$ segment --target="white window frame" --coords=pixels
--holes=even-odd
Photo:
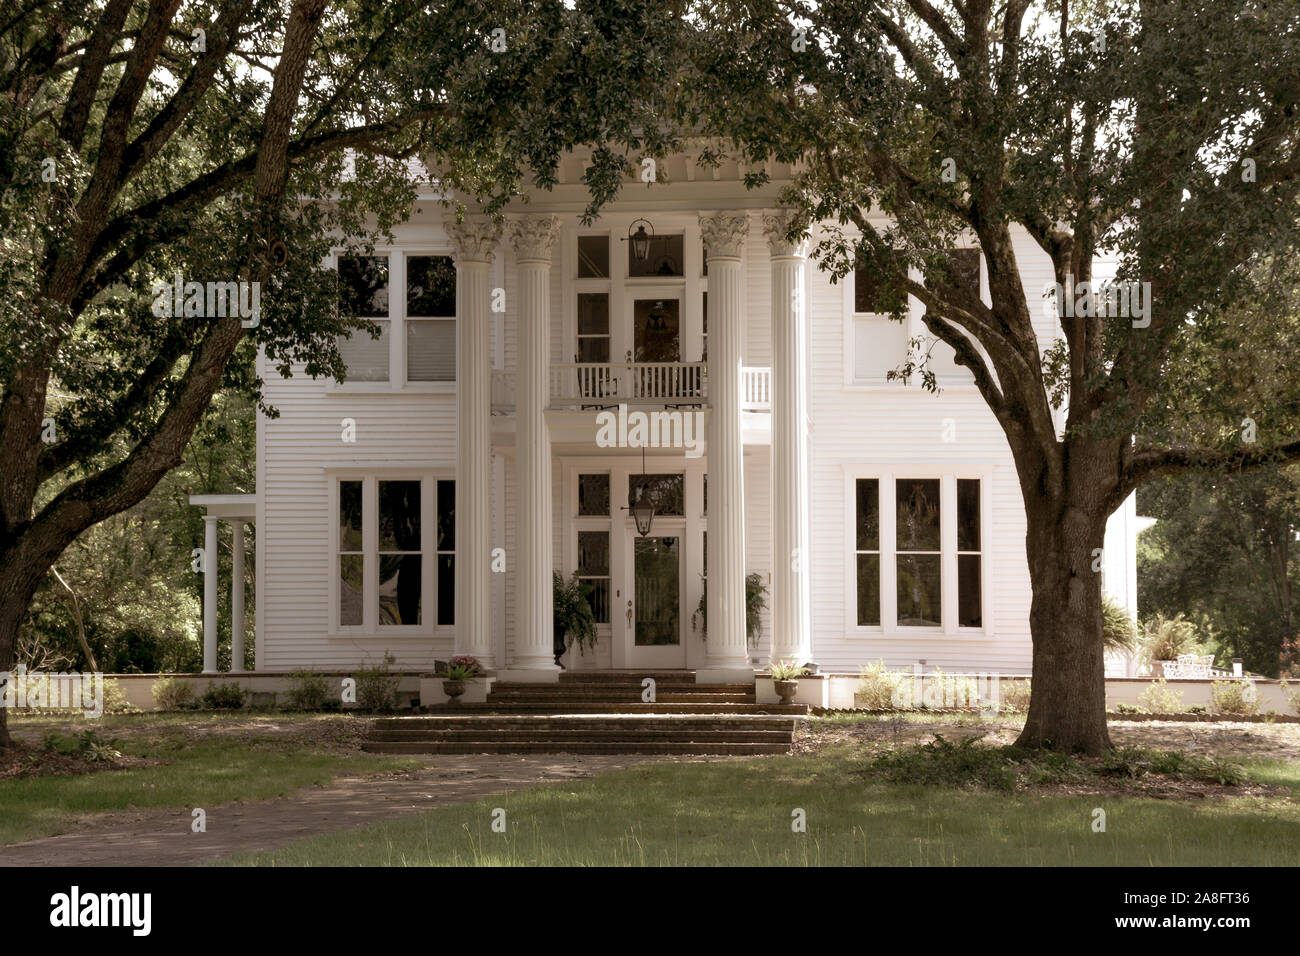
[[[364,639],[420,637],[433,638],[454,636],[454,625],[437,625],[436,542],[437,503],[436,486],[438,481],[455,481],[455,474],[447,469],[407,468],[394,466],[371,468],[326,468],[325,473],[328,490],[328,512],[330,551],[328,636]],[[421,579],[422,593],[420,625],[379,625],[378,482],[389,480],[417,480],[421,482]],[[341,625],[339,610],[340,588],[339,483],[343,481],[362,481],[363,616],[361,625]]]
[[[883,322],[894,322],[887,313],[856,313],[855,282],[855,272],[851,270],[840,282],[842,298],[841,306],[845,347],[843,351],[843,382],[846,390],[863,391],[895,390],[906,386],[900,381],[869,381],[858,376],[856,364],[857,346],[857,320],[867,318]],[[918,299],[908,294],[906,315],[901,325],[905,332],[906,345],[909,350],[911,340],[917,337],[923,328],[920,318],[922,308]],[[909,270],[909,278],[919,279],[917,270]],[[906,350],[895,365],[902,364]]]
[[[328,380],[327,394],[383,393],[400,392],[405,393],[456,394],[457,380],[430,382],[413,382],[407,380],[406,258],[410,256],[443,256],[456,258],[449,242],[435,244],[376,246],[370,255],[387,257],[389,265],[389,362],[389,377],[387,381],[363,382]],[[341,247],[332,249],[326,265],[336,271],[340,257],[362,254]],[[453,317],[419,318],[414,321],[452,321],[459,332],[459,315]],[[353,332],[354,336],[365,333]]]
[[[995,633],[992,601],[994,569],[994,550],[991,545],[992,513],[992,482],[995,466],[990,464],[929,465],[893,462],[876,464],[856,464],[844,466],[844,503],[848,533],[843,545],[845,609],[844,622],[846,634],[864,637],[915,639],[990,636]],[[897,588],[896,483],[897,479],[940,479],[941,627],[900,626],[897,622]],[[857,624],[856,537],[856,483],[858,479],[877,479],[880,499],[880,625]],[[964,627],[955,625],[958,618],[957,479],[980,479],[981,627]]]

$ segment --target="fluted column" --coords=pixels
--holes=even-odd
[[[486,668],[496,669],[491,637],[490,582],[491,455],[490,440],[490,360],[489,347],[490,305],[489,270],[498,235],[497,227],[487,220],[474,218],[459,224],[449,220],[446,227],[454,244],[457,273],[457,419],[458,429],[455,518],[455,653],[476,656]]]
[[[550,276],[552,249],[561,225],[556,216],[527,216],[511,224],[518,270],[516,434],[517,489],[516,628],[513,655],[501,677],[508,680],[542,682],[558,680],[559,668],[554,662],[552,603],[552,457],[545,416],[549,388]]]
[[[203,559],[204,579],[203,620],[203,673],[217,673],[218,621],[218,581],[219,563],[218,540],[218,517],[210,514],[204,516],[205,528],[205,539]]]
[[[746,643],[745,596],[746,556],[745,551],[743,457],[741,422],[741,351],[745,302],[741,257],[748,230],[748,217],[744,214],[721,213],[699,218],[708,260],[709,329],[708,392],[711,411],[708,432],[709,510],[707,520],[707,667],[697,670],[697,682],[708,683],[754,680]]]
[[[771,660],[811,661],[807,459],[806,432],[807,398],[806,367],[806,308],[804,288],[807,242],[791,243],[787,239],[791,219],[785,214],[763,216],[771,256],[772,378],[771,510],[773,551],[771,599],[772,644]]]

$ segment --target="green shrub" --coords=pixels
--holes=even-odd
[[[237,684],[229,682],[218,684],[209,683],[208,688],[201,698],[203,707],[210,709],[241,709],[244,705],[248,693]]]
[[[94,730],[86,730],[81,733],[65,736],[55,732],[47,733],[42,740],[42,749],[48,752],[55,752],[72,756],[79,756],[91,762],[108,762],[122,758],[117,741],[101,738]]]
[[[152,688],[152,696],[158,709],[168,711],[173,710],[188,709],[196,703],[193,687],[191,681],[169,677],[156,680]]]
[[[313,711],[322,709],[325,701],[329,694],[329,682],[327,676],[307,671],[298,671],[289,675],[291,685],[288,694],[290,706],[297,710]]]
[[[1129,614],[1127,610],[1108,594],[1103,596],[1103,643],[1106,648],[1112,650],[1135,650],[1139,643],[1139,629],[1137,623]]]
[[[1180,778],[1235,786],[1245,781],[1245,770],[1238,765],[1218,759],[1177,751],[1159,751],[1135,747],[1122,747],[1102,754],[1098,770],[1102,775],[1123,777],[1136,779],[1154,774],[1172,775]]]
[[[1174,691],[1168,687],[1165,679],[1161,679],[1153,682],[1138,698],[1139,705],[1147,712],[1159,714],[1177,713],[1183,711],[1182,691]]]
[[[1143,713],[1143,709],[1135,705],[1131,705],[1126,703],[1117,703],[1114,708],[1115,713],[1130,715],[1134,715]]]
[[[1258,713],[1259,702],[1254,694],[1253,684],[1245,680],[1235,681],[1214,681],[1211,685],[1211,708],[1214,713],[1233,715],[1246,715]]]
[[[1011,713],[1028,713],[1031,697],[1031,681],[1027,679],[1009,679],[998,683],[1000,710]]]
[[[897,707],[902,686],[907,676],[904,672],[890,671],[883,663],[883,659],[861,667],[859,683],[855,694],[861,701],[855,701],[859,707],[874,710],[889,710]]]
[[[356,673],[357,691],[357,704],[360,709],[368,711],[387,711],[395,709],[400,676],[390,673],[390,666],[396,659],[386,654],[379,667],[361,670]]]
[[[1013,791],[1028,786],[1082,781],[1088,777],[1087,767],[1068,755],[1009,747],[978,746],[979,735],[954,743],[937,734],[933,742],[885,751],[874,758],[868,768],[891,782],[927,786],[945,786]]]
[[[1288,680],[1282,679],[1279,685],[1291,709],[1298,715],[1300,715],[1300,691],[1292,692],[1289,688]]]
[[[1194,705],[1187,708],[1187,713],[1191,714],[1202,715],[1209,713],[1207,709],[1204,705]]]
[[[104,712],[108,714],[120,714],[139,713],[140,709],[128,700],[119,682],[113,679],[104,679],[103,683],[104,695]]]

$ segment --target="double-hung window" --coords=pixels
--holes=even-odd
[[[893,631],[900,628],[932,629],[947,632],[984,626],[983,599],[984,578],[983,557],[985,478],[909,474],[902,472],[851,478],[849,500],[853,515],[852,566],[854,605],[851,620],[856,627]]]
[[[906,317],[901,321],[891,317],[906,305],[905,296],[885,284],[880,276],[864,265],[853,271],[852,289],[852,380],[860,384],[885,384],[887,373],[903,363],[908,353],[909,329]]]
[[[431,634],[434,626],[454,624],[454,481],[420,477],[379,475],[337,478],[334,483],[336,592],[332,617],[334,631],[356,635],[404,631]]]
[[[600,625],[607,625],[610,621],[611,589],[610,521],[611,509],[611,481],[609,473],[584,473],[577,476],[578,488],[576,573],[578,578],[592,589],[589,599],[595,622]]]
[[[432,390],[440,383],[454,383],[456,376],[456,270],[451,256],[443,255],[406,253],[395,250],[390,254],[369,256],[340,254],[336,259],[340,314],[372,320],[380,328],[377,339],[363,329],[338,338],[338,347],[347,370],[346,383],[371,383],[370,390],[378,386]]]

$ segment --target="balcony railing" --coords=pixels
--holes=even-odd
[[[741,399],[742,411],[771,411],[771,369],[767,367],[741,367]]]
[[[574,363],[552,364],[550,372],[550,396],[552,405],[598,406],[603,407],[626,403],[640,403],[698,405],[704,404],[707,397],[705,363],[656,362],[652,363]]]
[[[604,408],[622,403],[656,405],[707,405],[709,396],[706,363],[564,363],[550,365],[549,407]],[[740,385],[741,408],[746,411],[771,411],[771,369],[766,367],[742,367]],[[516,405],[515,372],[505,370],[493,370],[491,380],[492,408],[497,414],[512,414]]]

